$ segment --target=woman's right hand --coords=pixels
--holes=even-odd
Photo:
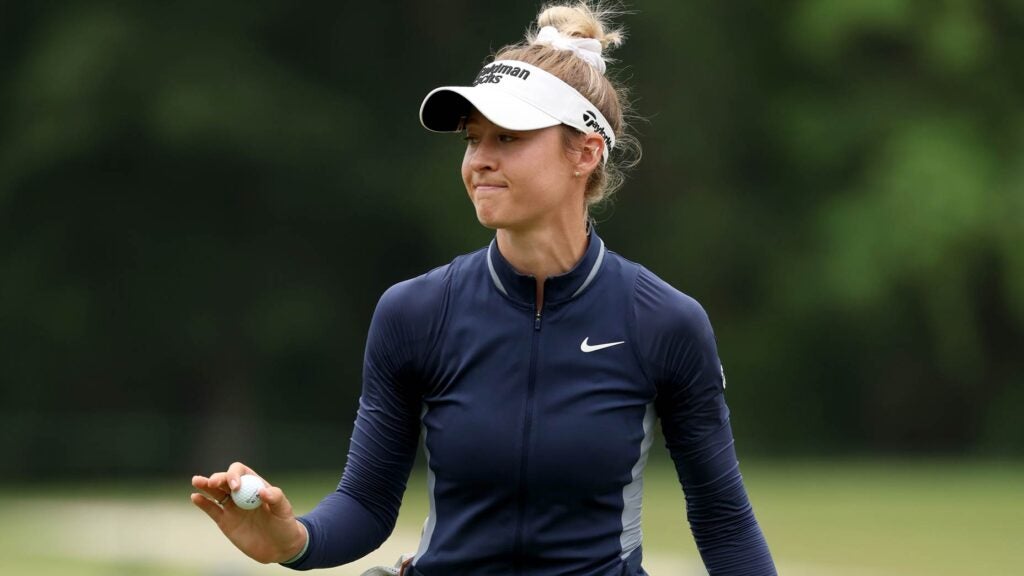
[[[236,462],[225,472],[214,473],[210,477],[192,476],[192,486],[199,491],[191,495],[192,502],[212,519],[223,533],[237,548],[250,557],[262,563],[279,563],[292,559],[302,550],[308,537],[305,527],[295,518],[292,507],[282,490],[265,481],[266,486],[258,491],[263,503],[255,510],[244,510],[235,505],[230,495],[231,491],[238,488],[241,476],[245,474],[259,475],[242,463]]]

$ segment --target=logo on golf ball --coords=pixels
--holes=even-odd
[[[261,503],[261,499],[259,495],[259,490],[265,486],[262,480],[254,475],[247,474],[240,477],[240,481],[239,488],[231,493],[232,500],[240,509],[251,510],[258,508]]]

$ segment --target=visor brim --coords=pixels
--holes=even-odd
[[[426,129],[436,132],[458,132],[462,127],[464,120],[474,108],[495,125],[511,130],[535,130],[557,125],[563,122],[513,95],[501,91],[479,86],[470,87],[460,86],[451,86],[434,89],[425,97],[420,110],[420,121]]]

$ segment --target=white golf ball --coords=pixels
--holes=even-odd
[[[252,510],[258,508],[261,504],[261,499],[259,495],[259,490],[265,486],[264,482],[257,476],[249,474],[245,474],[240,477],[240,483],[238,489],[231,493],[232,500],[240,508],[246,510]]]

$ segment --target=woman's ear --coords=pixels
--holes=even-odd
[[[589,175],[593,171],[598,168],[603,161],[603,154],[605,143],[604,139],[598,134],[593,132],[586,135],[580,149],[580,155],[577,164],[578,170]]]

